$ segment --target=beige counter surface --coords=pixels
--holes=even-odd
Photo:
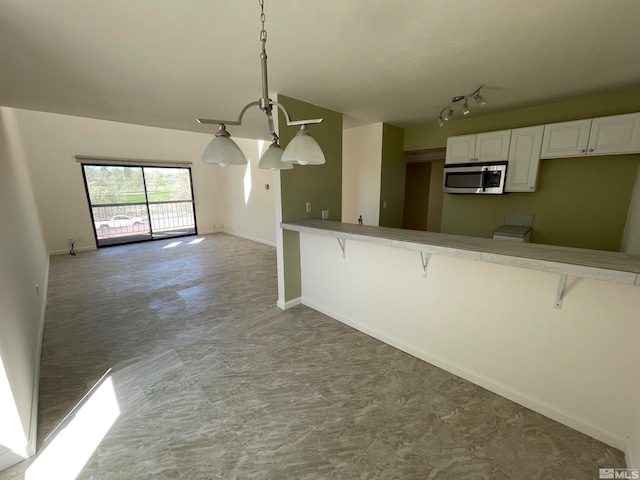
[[[331,236],[341,240],[349,239],[422,252],[422,253],[457,257],[561,274],[582,277],[623,284],[640,286],[640,255],[528,243],[460,236],[382,227],[378,227],[312,219],[306,219],[297,221],[283,222],[280,227],[287,230]]]

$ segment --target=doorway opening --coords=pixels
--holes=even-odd
[[[441,228],[444,194],[442,190],[442,185],[445,153],[445,149],[429,149],[405,152],[407,161],[406,168],[405,191],[403,218],[403,229],[426,231],[440,233]]]
[[[176,167],[135,166],[82,164],[83,176],[89,204],[97,246],[102,247],[197,234],[191,172],[190,168]]]

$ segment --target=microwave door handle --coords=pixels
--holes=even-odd
[[[481,186],[482,192],[485,192],[486,191],[487,181],[487,170],[484,166],[481,172]]]

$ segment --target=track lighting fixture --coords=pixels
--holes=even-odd
[[[486,101],[480,94],[480,91],[484,85],[482,85],[473,92],[464,96],[456,96],[452,98],[451,103],[442,109],[437,119],[438,125],[441,127],[450,120],[454,113],[454,108],[461,107],[462,114],[466,116],[470,114],[470,109],[468,101],[471,97],[480,105],[485,105]]]
[[[224,120],[198,119],[200,124],[218,124],[219,128],[210,144],[206,148],[202,157],[202,163],[209,164],[217,164],[222,166],[237,165],[246,165],[247,161],[243,153],[231,138],[226,129],[226,125],[241,125],[243,116],[247,109],[256,106],[266,114],[272,143],[259,162],[258,168],[276,170],[293,168],[293,162],[302,165],[316,165],[325,163],[325,157],[320,147],[308,132],[307,125],[321,123],[323,119],[315,119],[292,121],[284,106],[268,98],[267,60],[266,47],[267,33],[265,29],[264,0],[259,0],[261,11],[260,19],[262,26],[260,33],[261,51],[260,55],[262,82],[262,97],[258,100],[247,104],[241,111],[238,120]],[[273,110],[275,106],[283,112],[288,126],[296,125],[302,127],[283,152],[279,144],[279,139],[276,133],[273,118]]]
[[[478,93],[473,96],[474,100],[481,105],[484,106],[486,103],[485,99]]]

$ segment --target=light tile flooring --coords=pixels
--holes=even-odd
[[[169,241],[123,246],[52,258],[40,381],[39,452],[55,443],[56,426],[109,368],[122,413],[81,472],[80,479],[205,479],[224,478],[257,479],[339,478],[348,479],[598,479],[598,467],[624,467],[623,453],[397,350],[302,305],[284,312],[276,307],[275,248],[221,234],[207,236],[199,243],[191,243],[196,237],[179,238],[180,244],[168,249]],[[1,473],[0,480],[23,479],[30,460]]]

